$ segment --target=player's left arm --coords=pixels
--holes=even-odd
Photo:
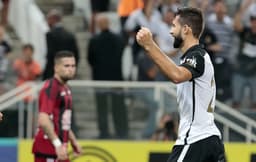
[[[79,145],[75,136],[75,135],[72,130],[69,130],[69,139],[71,143],[71,145],[75,154],[77,155],[81,155],[82,153],[82,149],[80,145]]]

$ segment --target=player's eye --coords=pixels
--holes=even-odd
[[[63,66],[67,68],[69,67],[73,67],[73,68],[77,66],[75,65],[67,65],[69,64]]]

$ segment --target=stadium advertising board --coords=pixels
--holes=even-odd
[[[11,139],[1,138],[0,141],[0,162],[17,162],[17,140],[15,139]]]
[[[172,147],[173,143],[165,142],[157,142],[135,141],[100,141],[94,140],[96,141],[79,141],[84,150],[83,156],[79,157],[74,157],[70,151],[70,157],[72,160],[72,162],[83,162],[87,161],[94,162],[132,162],[130,161],[137,162],[154,162],[165,161],[169,154]],[[256,161],[253,155],[256,154],[256,144],[234,143],[226,143],[225,146],[226,150],[226,154],[228,162],[256,162]],[[32,141],[28,140],[24,140],[19,142],[19,162],[33,162],[33,156],[31,152]]]

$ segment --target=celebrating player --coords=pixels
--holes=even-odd
[[[153,42],[152,34],[149,29],[142,27],[136,36],[138,42],[147,52],[148,56],[152,58],[155,63],[159,66],[162,71],[172,82],[177,83],[177,98],[180,116],[180,122],[177,141],[167,162],[224,162],[224,147],[221,138],[220,132],[214,122],[215,95],[216,91],[213,65],[208,54],[199,44],[199,38],[204,26],[204,22],[202,13],[199,9],[193,8],[180,8],[177,12],[175,18],[172,23],[172,27],[170,33],[175,39],[173,46],[180,49],[184,53],[181,59],[181,64],[178,66],[164,54],[161,51],[154,41]]]

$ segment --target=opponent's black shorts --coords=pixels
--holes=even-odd
[[[225,155],[224,146],[222,142],[219,138],[218,136],[212,136],[194,143],[189,145],[175,145],[169,157],[167,162],[225,162]]]

